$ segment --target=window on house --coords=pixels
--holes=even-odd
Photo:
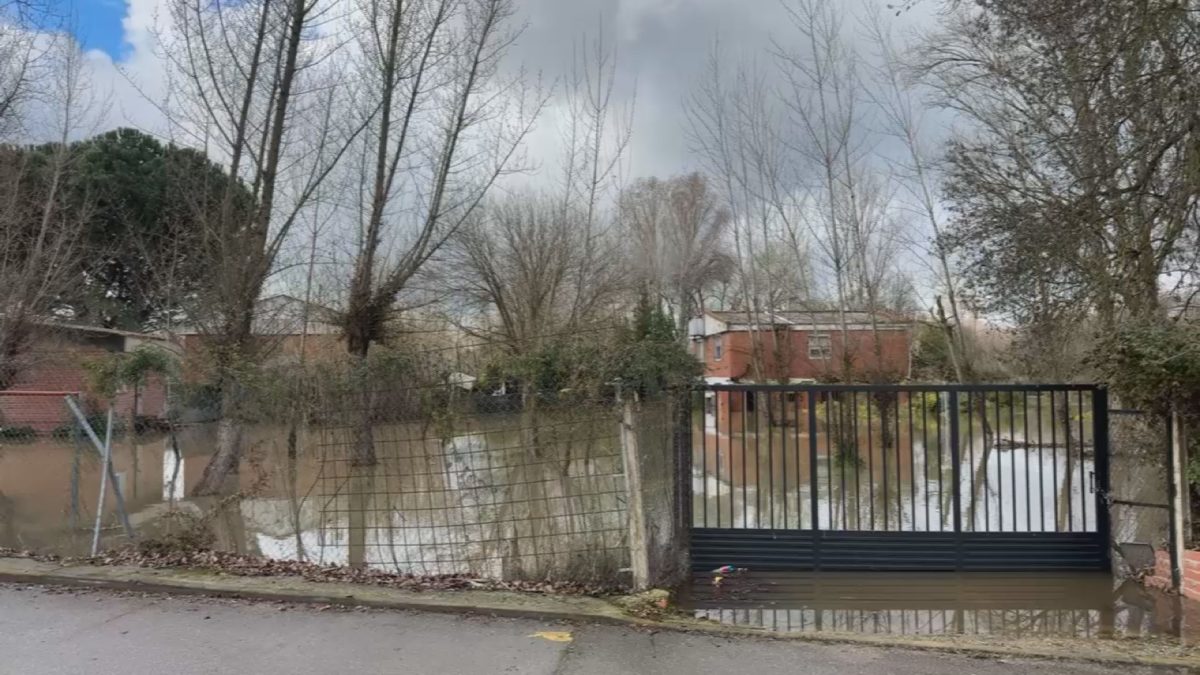
[[[695,347],[695,356],[702,364],[705,360],[705,341],[702,339],[694,341]]]
[[[722,360],[723,354],[723,336],[716,336],[714,339],[714,346],[713,353],[715,362]]]
[[[808,337],[808,357],[811,359],[827,359],[831,358],[831,339],[829,334],[810,334]]]

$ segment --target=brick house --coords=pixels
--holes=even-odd
[[[345,356],[345,347],[339,326],[334,323],[334,311],[326,307],[284,294],[278,294],[261,299],[256,306],[256,313],[252,328],[263,362],[273,364],[290,364],[302,361],[313,362],[335,360]],[[175,330],[186,355],[185,377],[192,380],[201,379],[207,367],[207,348],[212,342],[211,337],[198,327],[183,327]]]
[[[30,348],[21,354],[15,378],[8,387],[0,391],[0,427],[28,427],[39,433],[48,433],[69,422],[71,418],[63,398],[69,394],[83,397],[85,410],[100,410],[106,406],[88,391],[88,364],[116,353],[130,352],[140,346],[150,344],[178,352],[178,347],[165,336],[54,322],[43,322],[36,331]],[[136,393],[131,389],[121,390],[114,401],[114,414],[126,420],[133,414],[153,418],[163,418],[166,414],[167,384],[157,378],[152,378]]]
[[[915,322],[910,318],[888,312],[848,311],[844,313],[826,310],[776,312],[751,315],[743,311],[708,311],[688,324],[692,352],[704,365],[705,381],[712,384],[746,383],[795,384],[826,382],[900,381],[909,377]],[[709,424],[727,428],[754,399],[734,394],[709,392],[706,407]],[[800,398],[799,406],[802,410],[808,403]]]

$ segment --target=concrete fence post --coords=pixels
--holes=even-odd
[[[645,507],[643,495],[643,486],[634,403],[627,400],[622,403],[622,410],[620,426],[620,437],[627,495],[628,531],[628,539],[634,590],[644,590],[650,586],[650,559]]]
[[[1169,491],[1171,514],[1170,553],[1172,585],[1175,590],[1180,590],[1182,583],[1182,564],[1190,532],[1190,492],[1187,477],[1188,456],[1187,445],[1187,432],[1183,417],[1174,409],[1170,418],[1170,431],[1171,443],[1170,452]]]

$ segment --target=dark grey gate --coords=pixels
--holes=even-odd
[[[693,569],[706,571],[723,565],[776,570],[1109,570],[1107,394],[1104,388],[1090,385],[745,385],[704,385],[693,408],[690,462],[691,553]]]

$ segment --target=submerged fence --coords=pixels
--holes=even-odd
[[[320,481],[321,511],[326,531],[346,545],[349,564],[379,566],[397,571],[424,575],[467,574],[497,578],[530,578],[615,579],[619,570],[628,566],[626,496],[617,416],[613,406],[594,401],[567,408],[545,405],[535,413],[499,399],[485,408],[467,411],[439,423],[398,421],[373,427],[375,463],[363,464],[355,455],[358,430],[351,426],[328,430],[323,435]]]
[[[704,387],[702,422],[693,428],[693,552],[697,566],[747,560],[768,567],[847,569],[999,569],[1031,565],[1051,568],[1106,567],[1108,550],[1107,467],[1107,403],[1104,389],[1078,385],[712,385]]]

